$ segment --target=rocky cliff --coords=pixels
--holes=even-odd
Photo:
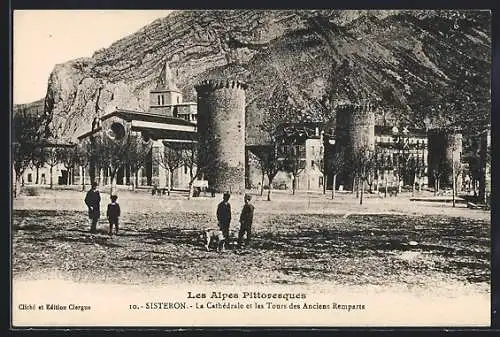
[[[489,123],[491,50],[490,13],[486,11],[429,11],[241,10],[215,11],[180,11],[155,21],[134,34],[117,41],[108,48],[97,51],[91,58],[83,58],[55,66],[49,79],[44,108],[50,122],[50,128],[56,137],[74,137],[89,129],[92,119],[116,107],[147,110],[148,90],[153,86],[164,62],[168,61],[178,79],[178,86],[184,93],[185,100],[196,100],[195,83],[208,77],[238,78],[247,82],[247,133],[249,143],[258,140],[258,126],[275,105],[282,99],[297,109],[284,111],[276,120],[322,120],[334,117],[331,108],[336,100],[369,98],[379,103],[377,114],[380,120],[384,117],[391,123],[396,119],[422,125],[423,116],[429,116],[434,123],[454,123],[480,128]]]

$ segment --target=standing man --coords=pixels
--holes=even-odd
[[[238,247],[242,247],[241,246],[243,239],[244,234],[246,234],[245,246],[248,246],[251,236],[251,228],[253,221],[254,210],[254,206],[250,203],[251,199],[251,195],[245,194],[244,199],[244,203],[245,203],[241,212],[240,219],[240,228],[238,236]]]
[[[95,234],[97,230],[96,228],[100,215],[100,202],[101,200],[99,192],[97,189],[97,182],[93,181],[91,185],[91,189],[87,193],[85,199],[85,204],[87,205],[89,218],[91,219],[91,227],[90,232]]]
[[[217,213],[217,217],[219,229],[223,232],[224,237],[227,243],[229,243],[229,228],[231,220],[231,207],[228,201],[230,198],[230,194],[226,192],[223,195],[223,200],[218,204]]]

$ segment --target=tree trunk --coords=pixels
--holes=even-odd
[[[333,177],[332,193],[332,199],[336,198],[335,197],[336,181],[337,174],[334,174]]]
[[[17,198],[19,196],[20,188],[20,178],[21,176],[16,173],[15,181],[14,192],[14,198]]]
[[[265,177],[265,173],[263,172],[261,177],[260,192],[260,196],[263,196],[264,182]]]
[[[135,173],[131,171],[130,173],[131,177],[129,180],[129,181],[131,188],[132,191],[135,191],[136,186]]]
[[[136,171],[135,174],[135,187],[138,187],[139,183],[138,185],[138,171]]]
[[[456,192],[455,175],[455,165],[454,158],[453,154],[455,149],[453,147],[451,153],[452,171],[452,207],[455,207],[455,196]]]
[[[167,194],[169,197],[172,189],[173,172],[174,171],[169,169],[168,172],[168,185]]]
[[[327,174],[323,173],[323,194],[326,194],[326,175]]]
[[[359,176],[357,179],[356,177],[356,198],[359,198],[360,182]]]
[[[296,183],[296,179],[295,175],[292,175],[292,194],[295,195]]]
[[[414,197],[415,193],[415,186],[417,181],[416,174],[415,172],[413,183],[412,186],[412,197]]]
[[[39,168],[40,167],[36,166],[36,179],[35,184],[37,184],[38,186],[39,182]]]
[[[50,166],[50,172],[49,170],[50,178],[50,189],[53,189],[53,166]]]
[[[81,175],[82,183],[82,191],[85,191],[85,169],[86,168],[82,167],[82,177]]]
[[[191,180],[189,183],[189,189],[188,200],[190,200],[193,196],[193,182],[195,181]]]
[[[365,181],[363,180],[365,179],[359,179],[361,180],[361,184],[360,199],[360,205],[364,204],[363,203],[364,186]]]
[[[271,197],[272,183],[272,179],[268,179],[269,183],[267,197],[267,201],[271,201]]]
[[[114,194],[114,177],[112,174],[110,177],[110,196]]]
[[[456,203],[456,181],[454,175],[452,178],[452,207],[455,207]]]
[[[386,175],[385,178],[385,185],[384,198],[387,198],[388,186],[388,180]]]

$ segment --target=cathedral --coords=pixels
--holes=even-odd
[[[119,141],[130,135],[136,136],[146,144],[151,145],[151,150],[146,155],[142,167],[134,174],[128,165],[121,166],[116,173],[116,185],[155,186],[159,188],[170,186],[174,188],[184,189],[188,188],[190,178],[189,169],[185,164],[173,170],[170,183],[167,166],[163,158],[166,146],[174,147],[181,144],[185,145],[196,141],[197,125],[197,102],[184,102],[182,92],[178,89],[173,75],[167,63],[165,63],[157,80],[156,85],[149,93],[149,108],[147,112],[116,108],[103,116],[95,119],[92,125],[92,130],[79,136],[77,140],[81,142],[97,134]],[[101,185],[109,183],[108,178],[109,173],[107,169],[100,169],[91,164],[87,169],[86,179],[98,181]]]

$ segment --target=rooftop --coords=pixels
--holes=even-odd
[[[119,117],[129,122],[134,120],[139,121],[153,122],[160,123],[165,123],[181,125],[190,126],[194,126],[196,125],[184,119],[147,112],[141,112],[132,110],[118,109],[100,118],[103,121],[115,116]]]
[[[180,92],[180,91],[176,85],[175,80],[175,79],[169,66],[167,62],[165,62],[158,78],[156,86],[153,92],[162,91],[173,91],[181,93]]]

